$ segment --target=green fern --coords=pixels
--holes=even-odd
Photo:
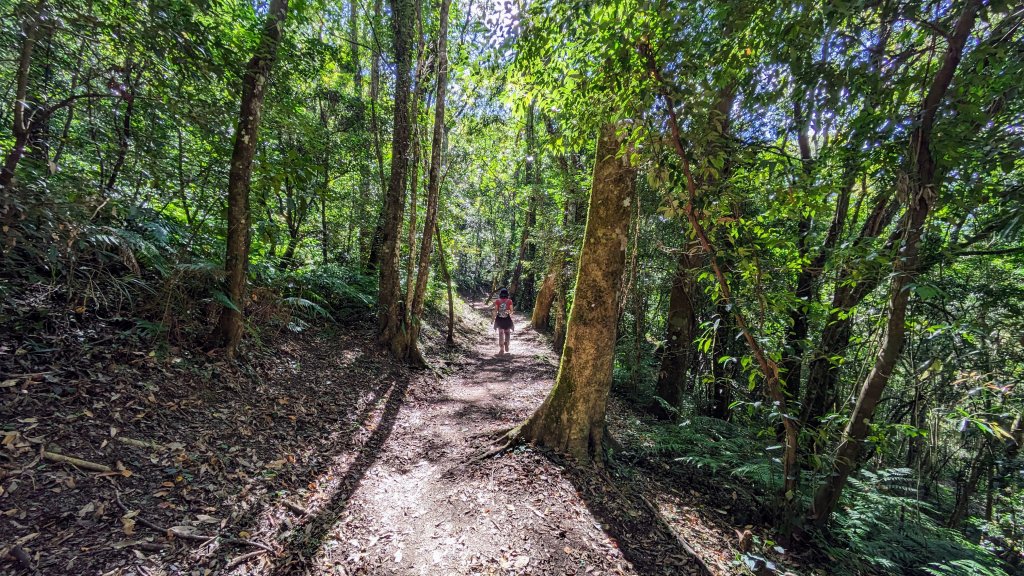
[[[933,507],[916,499],[914,473],[905,467],[873,471],[863,470],[858,477],[851,477],[842,508],[835,514],[834,535],[840,542],[821,542],[822,547],[829,556],[839,561],[833,564],[835,572],[839,576],[870,573],[951,576],[1006,576],[998,559],[989,551],[965,539],[960,532],[943,527],[936,519],[939,515]]]

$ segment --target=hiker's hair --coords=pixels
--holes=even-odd
[[[499,293],[500,298],[508,298],[509,296],[509,292],[506,288],[502,288]]]

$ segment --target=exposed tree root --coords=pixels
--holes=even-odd
[[[487,447],[473,455],[467,460],[466,464],[476,463],[504,453],[526,442],[523,432],[523,425],[521,424],[509,430],[494,433],[495,440]]]

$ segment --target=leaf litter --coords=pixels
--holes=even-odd
[[[110,338],[103,346],[81,343],[46,355],[6,354],[24,344],[0,339],[2,377],[0,419],[0,568],[47,574],[437,574],[678,574],[733,573],[732,529],[723,519],[715,523],[676,514],[681,503],[646,500],[636,496],[661,481],[625,482],[527,447],[467,465],[487,440],[486,433],[508,428],[527,416],[548,391],[558,362],[546,338],[527,330],[516,335],[511,355],[498,357],[481,317],[463,318],[463,347],[451,350],[429,345],[433,371],[411,372],[374,350],[369,326],[330,332],[281,333],[235,366],[203,353],[173,347],[158,354]],[[658,507],[687,522],[664,522]],[[697,560],[683,539],[693,539],[703,560]]]

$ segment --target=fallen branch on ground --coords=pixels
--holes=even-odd
[[[71,464],[81,469],[98,472],[113,472],[109,466],[53,452],[43,451],[43,458],[52,462],[67,463]]]
[[[128,437],[118,436],[114,438],[124,444],[135,447],[159,450],[167,450],[166,446],[149,440],[140,440]]]

